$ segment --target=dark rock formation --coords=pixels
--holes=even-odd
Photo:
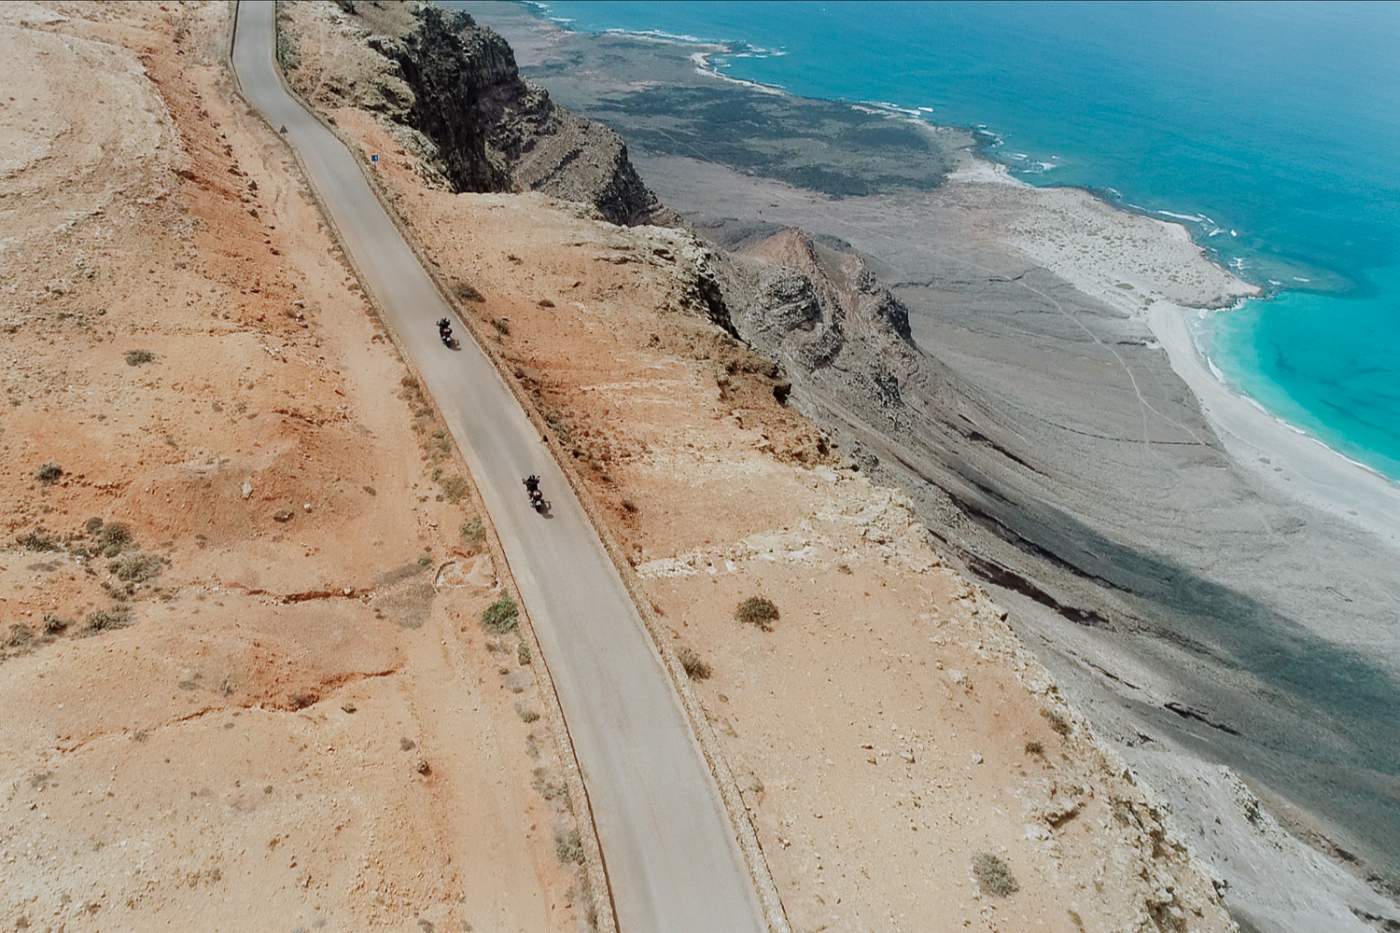
[[[456,190],[475,192],[535,190],[563,199],[593,204],[605,218],[620,225],[653,222],[663,209],[633,168],[622,140],[611,130],[554,105],[545,90],[520,78],[510,45],[491,29],[479,25],[467,14],[427,6],[416,12],[415,27],[400,38],[373,36],[368,43],[397,68],[398,76],[413,94],[408,106],[391,114],[422,134],[434,146],[440,169]]]

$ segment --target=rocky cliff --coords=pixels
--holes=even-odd
[[[477,23],[469,14],[423,6],[393,22],[371,19],[372,10],[356,5],[341,5],[345,22],[366,32],[365,44],[378,60],[360,76],[347,82],[343,75],[324,76],[316,87],[321,94],[329,87],[348,100],[378,112],[413,133],[422,154],[454,190],[465,192],[539,191],[561,199],[592,204],[604,218],[618,224],[638,224],[665,218],[662,207],[631,165],[625,144],[613,130],[556,106],[543,88],[521,79],[511,47],[496,32]]]

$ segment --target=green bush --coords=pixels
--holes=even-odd
[[[125,361],[130,366],[137,366],[152,362],[155,358],[153,353],[144,349],[128,350],[125,355]]]
[[[518,606],[512,597],[508,594],[504,594],[484,610],[481,617],[483,626],[489,631],[496,634],[504,634],[514,631],[518,624]]]

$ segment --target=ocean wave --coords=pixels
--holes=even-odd
[[[878,109],[880,111],[893,114],[899,114],[911,117],[919,117],[921,113],[920,108],[907,108],[891,102],[885,101],[862,101],[866,106]]]
[[[693,52],[688,59],[694,64],[696,73],[748,88],[761,93],[784,97],[788,92],[783,87],[749,80],[736,78],[723,73],[709,58],[716,53],[712,51]]]
[[[1154,212],[1160,215],[1187,222],[1201,224],[1210,221],[1209,217],[1203,214],[1185,214],[1164,210],[1158,210]]]
[[[632,36],[677,44],[710,44],[727,46],[731,44],[728,40],[705,40],[700,37],[688,34],[677,34],[659,30],[632,30],[621,28],[607,28],[600,31],[604,34]]]

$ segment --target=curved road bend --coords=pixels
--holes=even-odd
[[[620,927],[628,933],[738,932],[766,930],[762,913],[714,783],[662,664],[617,572],[545,444],[484,353],[468,336],[456,353],[442,346],[433,322],[452,313],[372,191],[347,147],[286,92],[274,60],[274,3],[245,0],[239,4],[233,63],[245,97],[275,127],[283,126],[374,299],[420,373],[463,452],[495,524],[546,656],[571,732],[605,855]],[[538,472],[553,503],[553,517],[545,520],[530,509],[520,478]]]

